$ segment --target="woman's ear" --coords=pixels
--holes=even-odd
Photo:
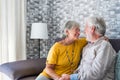
[[[64,32],[67,36],[69,33],[68,29],[65,29]]]

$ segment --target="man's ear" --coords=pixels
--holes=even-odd
[[[91,30],[92,33],[95,32],[95,27],[93,26],[92,25]]]

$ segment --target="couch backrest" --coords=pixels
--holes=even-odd
[[[111,39],[109,40],[111,44],[117,53],[118,53],[118,52],[120,49],[120,39]]]
[[[109,40],[111,44],[117,53],[120,49],[120,39],[109,39]],[[58,38],[54,41],[56,42],[62,40],[61,38]]]

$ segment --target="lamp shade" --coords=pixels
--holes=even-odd
[[[33,23],[31,29],[31,39],[48,39],[48,37],[47,24],[45,23]]]

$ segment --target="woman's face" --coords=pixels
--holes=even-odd
[[[80,32],[80,28],[78,27],[72,27],[71,29],[67,30],[67,34],[69,38],[71,38],[75,40],[79,38]]]

